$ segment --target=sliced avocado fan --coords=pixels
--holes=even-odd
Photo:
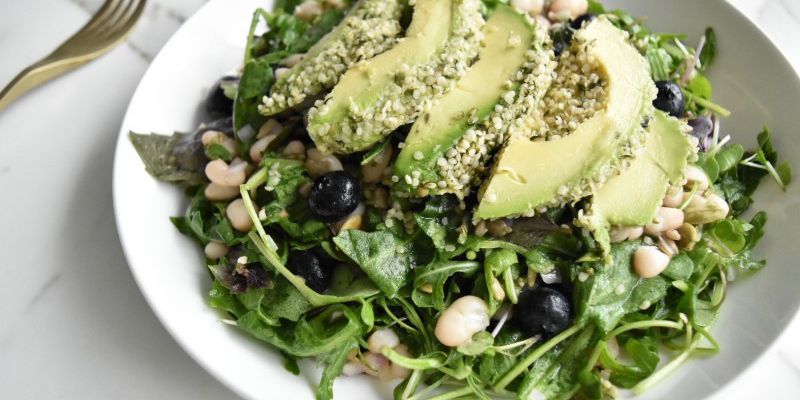
[[[694,145],[688,135],[690,127],[676,118],[671,117],[657,110],[655,116],[648,129],[643,150],[631,163],[628,169],[620,175],[609,179],[594,195],[588,208],[579,214],[577,224],[592,231],[596,240],[605,254],[610,254],[609,229],[612,225],[631,226],[640,226],[651,223],[666,194],[669,187],[678,184],[681,180],[690,157],[694,156]]]
[[[491,153],[501,141],[495,132],[489,132],[493,120],[502,119],[503,114],[523,100],[518,94],[520,86],[527,77],[536,74],[541,64],[554,64],[548,33],[543,29],[536,30],[528,17],[521,14],[507,6],[499,5],[482,29],[484,40],[481,45],[477,60],[462,79],[429,110],[423,113],[415,122],[395,163],[394,174],[397,181],[392,189],[415,196],[454,193],[461,197],[465,196],[468,192],[476,170],[483,167]]]
[[[345,71],[358,62],[371,58],[386,51],[393,46],[402,30],[399,22],[401,14],[406,4],[405,0],[360,0],[354,5],[339,25],[326,35],[305,54],[302,60],[295,65],[272,86],[270,95],[264,97],[263,102],[259,107],[259,112],[266,116],[274,115],[301,104],[305,101],[318,95],[334,86]]]
[[[480,0],[416,0],[412,20],[405,36],[391,49],[349,69],[326,98],[309,111],[307,130],[320,151],[327,153],[347,154],[369,148],[400,126],[410,123],[425,110],[430,108],[439,97],[452,88],[454,82],[463,76],[477,54],[484,22],[479,10]]]
[[[644,132],[641,123],[652,117],[654,110],[652,102],[656,94],[656,88],[650,76],[647,62],[627,40],[624,32],[614,26],[603,16],[576,33],[575,38],[588,44],[586,49],[588,56],[594,58],[606,84],[604,100],[606,106],[576,127],[574,132],[558,140],[544,141],[532,141],[524,137],[512,135],[498,157],[490,178],[482,189],[481,200],[474,219],[489,219],[521,215],[531,216],[550,207],[560,207],[595,193],[607,180],[624,169],[626,159],[631,158],[642,145]]]

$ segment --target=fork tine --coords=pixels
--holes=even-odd
[[[96,27],[95,34],[101,37],[106,38],[113,37],[115,31],[122,25],[124,25],[131,16],[133,12],[139,4],[139,0],[131,0],[127,1],[123,1],[124,4],[117,8],[113,14],[109,16],[108,20],[104,25]]]
[[[97,28],[103,26],[110,16],[112,16],[124,2],[120,0],[106,0],[103,5],[87,24],[84,25],[79,32],[87,32]]]
[[[93,40],[97,43],[93,47],[100,48],[104,48],[112,45],[126,38],[131,31],[133,26],[138,20],[146,5],[146,0],[131,0],[127,6],[125,12],[114,21],[108,24],[106,29],[97,35],[102,39],[98,41],[96,36]]]

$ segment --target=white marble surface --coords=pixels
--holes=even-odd
[[[0,324],[0,399],[236,399],[235,395],[197,366],[174,342],[156,320],[132,280],[118,242],[113,219],[110,184],[113,148],[121,119],[134,88],[152,58],[167,39],[205,0],[151,0],[139,25],[128,42],[101,59],[26,96],[0,115],[0,222],[0,254],[5,255],[0,267],[0,314],[6,316]],[[0,86],[12,78],[16,72],[46,53],[81,25],[103,0],[0,0]],[[761,398],[779,400],[800,398],[800,322],[798,317],[779,342],[737,381],[717,397],[723,399]],[[800,65],[800,0],[729,0],[771,36],[797,70]]]

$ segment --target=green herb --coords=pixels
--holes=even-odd
[[[345,230],[333,239],[338,248],[359,265],[362,269],[381,290],[386,295],[392,297],[396,296],[399,290],[409,282],[411,271],[415,264],[415,257],[414,248],[409,241],[398,237],[389,231],[366,232],[357,230]]]
[[[710,27],[707,27],[704,36],[704,44],[699,56],[700,66],[700,70],[706,70],[711,67],[718,54],[716,35],[714,29]]]

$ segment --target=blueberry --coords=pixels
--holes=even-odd
[[[692,128],[691,134],[698,139],[700,149],[704,151],[708,150],[710,139],[713,133],[713,122],[710,117],[704,116],[699,116],[688,121],[688,123]]]
[[[518,303],[514,307],[513,312],[514,318],[528,334],[549,337],[557,334],[566,329],[571,322],[572,307],[567,296],[552,287],[538,286],[538,287],[524,291],[520,295]]]
[[[587,13],[578,17],[570,22],[570,26],[573,30],[577,30],[581,29],[584,25],[589,23],[595,19],[596,19],[596,15],[591,13]]]
[[[318,293],[322,293],[330,286],[333,275],[333,269],[330,261],[327,257],[323,256],[319,250],[309,250],[307,251],[299,251],[291,253],[289,257],[289,269],[295,274],[303,278],[307,286]]]
[[[234,76],[225,76],[218,81],[217,81],[211,89],[205,101],[205,107],[208,113],[214,116],[228,116],[232,114],[233,108],[233,100],[225,95],[225,87],[236,84],[239,78]]]
[[[324,222],[331,223],[339,221],[354,211],[358,206],[361,200],[361,188],[359,182],[355,177],[344,171],[334,171],[319,177],[315,180],[311,189],[308,201],[309,209],[314,217]]]
[[[659,93],[653,103],[656,108],[665,112],[674,117],[682,117],[685,113],[685,100],[681,88],[675,83],[671,81],[657,81],[655,83]]]
[[[553,50],[556,56],[558,56],[565,50],[569,47],[572,40],[573,34],[573,30],[566,28],[562,28],[552,32],[551,37],[553,44]]]

